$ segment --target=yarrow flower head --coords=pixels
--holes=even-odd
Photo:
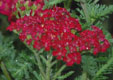
[[[79,20],[71,17],[69,12],[64,8],[56,7],[52,8],[54,9],[50,9],[42,10],[40,14],[35,13],[35,16],[24,16],[23,18],[17,19],[17,21],[16,22],[12,22],[10,26],[7,29],[10,31],[17,30],[15,31],[19,32],[19,36],[20,40],[25,42],[29,45],[32,45],[35,49],[39,50],[43,48],[46,50],[44,51],[48,51],[52,50],[52,55],[57,57],[56,58],[59,60],[63,60],[68,66],[72,66],[75,63],[80,64],[81,60],[81,55],[82,51],[92,50],[93,48],[93,51],[94,55],[95,55],[100,52],[105,52],[109,46],[109,42],[106,40],[104,35],[102,31],[98,27],[94,26],[92,26],[92,30],[86,30],[82,31],[81,24],[80,26]],[[75,35],[72,31],[73,30],[79,33],[79,35]]]
[[[79,47],[80,51],[86,50],[90,50],[93,49],[93,54],[95,55],[99,53],[100,52],[104,52],[108,49],[106,48],[109,48],[110,44],[106,38],[105,40],[105,36],[102,31],[102,30],[95,26],[92,26],[92,30],[86,30],[80,33],[80,37],[79,44],[80,42]]]
[[[0,13],[5,15],[8,16],[9,21],[13,20],[11,19],[16,17],[13,17],[19,15],[17,16],[22,17],[23,14],[23,16],[28,14],[33,13],[34,10],[39,11],[41,11],[44,4],[44,0],[0,0]],[[27,10],[27,13],[23,12]],[[29,11],[26,9],[29,8]]]

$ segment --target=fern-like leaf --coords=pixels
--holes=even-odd
[[[92,80],[106,80],[108,77],[104,75],[112,73],[113,69],[113,55],[107,62],[106,64],[102,65],[102,67],[100,67],[100,68],[97,72],[95,76],[94,76]],[[112,55],[113,53],[113,47],[112,49]]]
[[[71,71],[67,73],[58,77],[58,80],[63,80],[70,76],[75,72],[73,71]]]
[[[103,20],[108,17],[107,15],[112,13],[113,11],[113,5],[109,5],[109,6],[97,4],[91,3],[87,3],[87,7],[88,15],[90,18],[91,23],[94,23],[96,21]],[[78,7],[77,10],[81,15],[80,17],[81,19],[85,19],[85,15],[83,11],[84,10],[80,10]]]
[[[83,71],[87,72],[90,76],[94,76],[96,73],[98,66],[97,68],[97,64],[96,59],[91,56],[90,56],[86,55],[88,56],[84,56],[82,57],[82,61],[83,67],[82,65]]]
[[[43,8],[44,9],[49,8],[53,6],[63,2],[63,1],[67,1],[65,0],[44,0],[45,4]]]
[[[24,79],[27,80],[25,79],[30,80],[31,79],[31,75],[33,70],[33,66],[31,62],[33,62],[32,58],[33,60],[32,56],[27,55],[25,52],[26,51],[22,51],[18,56],[19,57],[15,58],[15,60],[9,62],[11,63],[7,63],[8,69],[15,80],[20,80]]]

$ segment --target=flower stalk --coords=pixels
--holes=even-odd
[[[6,68],[4,62],[0,62],[2,63],[0,65],[2,70],[4,74],[7,79],[8,80],[12,80],[9,74],[9,73]]]
[[[57,73],[53,76],[53,80],[56,80],[57,78],[66,67],[66,65],[64,65],[57,71],[59,72],[55,72]]]
[[[81,80],[88,80],[87,77],[87,72],[83,71]]]
[[[46,77],[45,73],[43,69],[44,69],[40,60],[39,54],[42,53],[43,53],[44,49],[41,49],[38,53],[32,48],[34,47],[28,46],[24,41],[25,46],[32,52],[33,52],[38,63],[38,66],[42,76],[42,79],[45,80],[46,78]],[[19,35],[19,34],[15,29],[13,32],[18,35]]]
[[[34,53],[35,56],[38,63],[38,66],[41,73],[43,79],[45,80],[46,76],[44,72],[44,69],[41,62],[39,55],[39,53],[37,54],[38,53]]]
[[[86,0],[80,0],[80,3],[84,12],[86,19],[86,20],[89,25],[90,21],[90,17],[87,9],[87,5]]]

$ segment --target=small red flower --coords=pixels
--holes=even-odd
[[[54,51],[52,52],[53,56],[57,56],[57,59],[60,60],[66,55],[67,51],[64,47],[63,49],[58,49],[60,50]]]
[[[32,41],[32,39],[30,39],[25,42],[29,45],[30,45]]]
[[[70,53],[65,57],[62,59],[66,62],[67,66],[71,66],[75,63],[80,64],[81,60],[81,56],[80,53],[76,52],[78,53]]]

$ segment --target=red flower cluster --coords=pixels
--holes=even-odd
[[[90,30],[86,30],[80,33],[80,40],[78,41],[79,43],[79,50],[81,51],[85,50],[89,50],[93,49],[93,54],[95,55],[100,52],[105,52],[107,49],[108,47],[109,49],[110,43],[108,42],[109,41],[105,39],[105,35],[103,34],[102,30],[95,26],[92,26],[92,31]]]
[[[15,17],[14,12],[16,11],[18,11],[18,14],[19,12],[17,9],[17,8],[23,11],[26,10],[26,7],[23,5],[28,2],[28,5],[29,7],[34,5],[34,3],[37,7],[36,11],[38,11],[42,10],[42,8],[44,4],[43,0],[33,0],[35,1],[29,0],[0,0],[0,13],[5,15],[8,16],[9,20],[11,20],[14,15]],[[19,5],[17,4],[20,3]],[[18,6],[17,7],[17,5],[18,5]],[[31,12],[32,12],[32,11],[31,10]]]
[[[63,8],[57,7],[52,8],[54,9],[47,9],[43,11],[41,15],[30,16],[26,16],[23,18],[19,19],[15,22],[12,22],[10,26],[7,29],[11,31],[16,30],[19,32],[20,32],[19,37],[22,41],[25,41],[28,45],[32,45],[35,49],[39,50],[42,48],[43,48],[47,51],[53,50],[52,51],[53,56],[56,56],[58,60],[62,60],[67,63],[68,66],[72,66],[75,63],[80,64],[81,60],[81,56],[80,52],[87,50],[94,49],[94,54],[96,54],[99,52],[104,52],[109,47],[109,43],[105,38],[101,30],[98,28],[94,26],[91,28],[93,28],[92,32],[91,30],[86,30],[82,32],[79,32],[82,30],[81,25],[80,25],[78,20],[74,18],[72,18],[67,10]],[[74,34],[70,31],[75,30],[81,34],[78,36]]]
[[[18,1],[16,0],[0,0],[0,13],[8,16],[11,14],[12,9],[13,5]]]

